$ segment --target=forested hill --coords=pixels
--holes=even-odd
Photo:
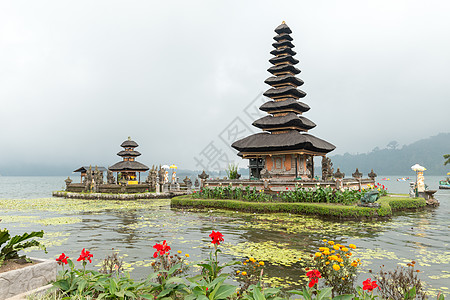
[[[358,167],[360,172],[364,173],[364,177],[367,177],[367,173],[373,168],[375,172],[380,175],[412,175],[411,166],[417,163],[427,168],[426,174],[431,175],[446,175],[450,170],[450,165],[444,166],[443,154],[450,154],[450,133],[442,133],[413,143],[399,148],[397,141],[390,142],[385,149],[374,148],[370,153],[352,155],[348,153],[341,155],[330,156],[335,172],[338,168],[349,177]]]

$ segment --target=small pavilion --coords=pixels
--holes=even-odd
[[[127,137],[129,138],[120,145],[125,149],[116,154],[124,159],[109,167],[109,171],[120,173],[122,178],[128,182],[128,184],[136,184],[140,182],[140,173],[148,171],[150,168],[134,159],[142,154],[134,149],[139,146],[135,141],[131,140],[131,137]],[[119,174],[117,178],[119,179]],[[138,179],[137,176],[137,172],[138,174]]]
[[[311,108],[299,99],[306,96],[305,92],[297,88],[305,83],[295,76],[301,72],[295,65],[300,61],[294,58],[296,52],[291,49],[295,47],[292,43],[291,30],[284,22],[274,30],[278,34],[274,37],[275,43],[271,44],[276,48],[269,53],[275,56],[268,61],[273,65],[267,70],[273,75],[264,82],[272,87],[263,94],[272,100],[263,104],[259,109],[270,114],[255,121],[252,125],[263,130],[263,132],[246,137],[233,143],[232,147],[239,151],[238,155],[245,159],[249,159],[250,178],[259,178],[263,175],[283,179],[303,179],[314,178],[314,156],[324,156],[335,148],[333,144],[307,133],[317,125],[302,115]]]

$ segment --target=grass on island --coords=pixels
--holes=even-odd
[[[308,203],[264,202],[248,202],[239,200],[223,199],[196,199],[191,196],[179,196],[171,199],[171,205],[175,207],[188,207],[201,208],[205,207],[235,210],[240,211],[266,213],[283,213],[304,214],[325,216],[354,219],[366,218],[389,217],[395,211],[421,208],[426,206],[426,201],[422,198],[412,198],[385,196],[380,198],[377,202],[381,204],[379,208],[362,207],[355,205],[348,205],[321,203]]]

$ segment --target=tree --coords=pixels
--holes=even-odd
[[[394,141],[389,142],[386,147],[388,148],[386,149],[390,149],[394,150],[399,146],[398,142],[394,140]]]
[[[445,154],[447,155],[443,155],[443,156],[445,160],[444,165],[450,164],[450,154]]]

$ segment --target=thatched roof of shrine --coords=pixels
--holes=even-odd
[[[135,161],[121,161],[109,167],[109,170],[116,172],[128,171],[143,172],[149,170],[149,167],[139,162]]]
[[[335,146],[326,141],[309,134],[299,132],[295,130],[290,130],[286,133],[274,134],[263,132],[252,135],[237,141],[232,144],[232,147],[243,153],[247,152],[247,153],[270,152],[294,150],[305,150],[317,153],[327,153],[335,149]]]
[[[283,116],[273,116],[269,115],[261,118],[253,122],[252,125],[265,130],[278,129],[281,127],[286,128],[296,128],[299,130],[308,130],[316,127],[316,124],[307,118],[302,116],[298,116],[294,112],[289,112]]]

